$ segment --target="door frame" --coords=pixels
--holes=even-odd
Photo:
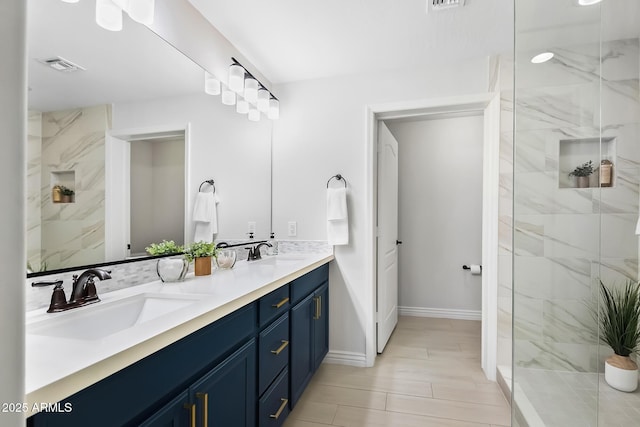
[[[497,294],[498,226],[499,168],[500,120],[500,100],[497,92],[444,98],[366,105],[366,159],[365,182],[366,186],[365,235],[365,281],[370,284],[369,301],[364,302],[369,305],[369,319],[365,319],[365,348],[366,366],[374,366],[376,349],[377,251],[376,231],[377,217],[377,131],[378,121],[400,118],[417,117],[435,114],[467,112],[480,112],[484,118],[483,156],[482,261],[483,266],[482,285],[482,368],[488,379],[495,381],[497,357]]]

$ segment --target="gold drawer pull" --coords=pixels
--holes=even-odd
[[[288,399],[282,398],[281,399],[282,403],[276,414],[271,414],[270,417],[277,420],[285,408],[288,403]]]
[[[195,404],[191,404],[185,403],[184,408],[190,411],[190,419],[189,424],[190,422],[190,427],[196,427],[196,406]]]
[[[315,311],[313,319],[315,320],[319,320],[320,318],[321,309],[320,308],[320,296],[316,297],[313,298],[313,299],[315,303]]]
[[[203,426],[208,426],[208,393],[196,393],[196,397],[202,400],[204,409],[203,414]]]
[[[271,305],[273,306],[271,307],[278,309],[280,308],[289,301],[289,297],[286,297],[279,302],[279,303]]]
[[[278,355],[288,346],[289,342],[290,341],[285,340],[281,340],[282,344],[279,348],[275,350],[271,350],[271,353],[277,355]]]

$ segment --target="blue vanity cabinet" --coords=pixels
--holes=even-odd
[[[188,426],[191,418],[195,415],[192,412],[192,407],[189,401],[189,395],[188,391],[184,391],[163,408],[155,413],[151,418],[141,424],[140,427],[177,427]]]
[[[329,309],[328,292],[328,269],[325,265],[292,282],[292,294],[297,281],[301,285],[299,289],[303,289],[310,293],[300,301],[301,295],[294,299],[294,304],[290,316],[291,320],[290,381],[290,406],[292,410],[328,351],[328,315]]]

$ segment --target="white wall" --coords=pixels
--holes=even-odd
[[[458,310],[469,311],[468,315],[480,317],[482,287],[481,276],[474,276],[460,267],[464,264],[480,264],[482,257],[482,191],[483,115],[465,117],[443,118],[415,121],[387,120],[386,125],[399,143],[399,235],[404,244],[399,247],[399,304],[401,313],[410,308],[418,315],[422,310],[426,314],[432,309],[454,311]]]
[[[153,199],[153,142],[146,140],[131,142],[130,153],[131,164],[130,172],[130,249],[133,256],[140,254],[145,254],[146,241],[153,237],[153,212],[154,208]],[[161,238],[166,239],[164,233]]]
[[[197,193],[200,183],[208,179],[214,179],[217,193],[220,199],[218,207],[219,232],[218,239],[245,239],[249,221],[256,222],[256,237],[268,238],[270,230],[271,184],[270,180],[271,134],[271,121],[249,122],[246,116],[236,113],[234,107],[222,105],[219,98],[203,94],[198,94],[126,104],[115,104],[113,110],[113,130],[136,129],[161,126],[183,128],[190,122],[190,155],[187,159],[189,166],[187,181],[189,194],[192,198]],[[188,219],[189,239],[193,238],[191,223]],[[187,219],[191,218],[192,203],[188,206]]]
[[[282,238],[287,235],[287,221],[294,220],[298,222],[298,239],[325,240],[325,197],[326,181],[337,172],[343,174],[349,183],[350,246],[336,248],[336,261],[330,269],[331,297],[330,350],[334,356],[356,359],[363,362],[366,342],[365,333],[372,318],[373,284],[365,281],[368,256],[372,256],[366,242],[370,231],[364,228],[368,206],[366,182],[367,165],[366,112],[367,105],[472,94],[487,93],[487,60],[481,59],[430,69],[417,69],[296,82],[277,86],[276,90],[281,100],[281,119],[274,124],[273,222],[276,236]]]
[[[26,265],[25,227],[26,129],[27,118],[26,109],[26,3],[22,0],[3,0],[0,4],[0,49],[5,59],[0,65],[0,124],[3,138],[3,152],[0,158],[0,181],[9,184],[5,186],[3,193],[4,200],[0,225],[0,235],[4,244],[0,246],[0,270],[2,274],[3,293],[0,299],[0,338],[2,342],[0,349],[0,403],[24,402],[24,281]],[[0,412],[0,426],[24,426],[23,414]]]

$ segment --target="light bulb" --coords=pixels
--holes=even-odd
[[[241,98],[238,98],[236,106],[236,112],[242,114],[246,114],[249,112],[250,108],[250,104],[245,100]]]
[[[234,105],[236,101],[236,93],[228,88],[224,88],[222,91],[222,103],[225,105]]]
[[[228,81],[229,89],[237,93],[243,92],[244,87],[244,75],[245,73],[244,68],[236,64],[234,64],[229,67],[229,79]]]
[[[248,118],[251,122],[252,121],[256,122],[260,120],[260,112],[255,108],[250,108],[249,112],[248,113]]]
[[[130,0],[128,12],[131,18],[136,21],[144,25],[148,26],[152,25],[154,20],[155,6],[155,0]]]
[[[258,110],[262,112],[267,112],[267,111],[269,107],[269,100],[271,96],[270,92],[267,90],[263,88],[262,88],[258,90],[257,95],[257,101],[256,105]]]
[[[250,77],[245,79],[244,84],[244,98],[250,103],[254,103],[257,101],[258,85],[258,81],[255,79]]]
[[[275,120],[279,119],[279,102],[277,99],[273,98],[269,100],[269,107],[267,115],[268,119]]]
[[[122,9],[115,4],[112,0],[96,0],[96,23],[103,28],[112,31],[118,31],[122,30],[122,25],[123,21],[122,16]]]
[[[221,84],[219,80],[215,78],[211,73],[205,72],[205,93],[212,95],[219,95],[221,92]]]

